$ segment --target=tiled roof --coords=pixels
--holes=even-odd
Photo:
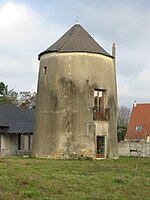
[[[150,103],[146,103],[148,104],[137,104],[133,105],[133,107],[129,123],[126,135],[125,134],[125,139],[146,139],[149,134],[150,136]],[[138,129],[140,130],[135,130]]]
[[[34,109],[31,109],[25,108],[9,105],[4,104],[0,104],[0,132],[7,133],[29,133],[33,132],[34,114]]]
[[[39,59],[44,54],[54,52],[61,52],[59,53],[68,52],[84,52],[93,53],[102,54],[106,56],[113,57],[103,49],[92,37],[80,24],[75,24],[72,28],[67,31],[63,36],[52,45],[44,51],[43,52],[39,54]]]

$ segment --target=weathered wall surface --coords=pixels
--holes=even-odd
[[[113,59],[99,54],[81,53],[51,53],[40,56],[40,64],[38,84],[37,98],[33,144],[33,150],[32,152],[33,156],[42,157],[74,157],[82,154],[86,152],[92,156],[90,157],[95,157],[96,151],[96,135],[102,135],[107,133],[107,157],[115,157],[117,156],[116,115],[117,110],[116,87],[114,73],[114,63]],[[93,120],[94,89],[101,89],[105,90],[106,95],[104,108],[110,108],[110,118],[107,123],[101,122],[96,123]]]
[[[150,143],[148,143],[144,141],[136,142],[125,141],[123,142],[119,142],[118,145],[118,154],[121,156],[137,156],[146,157],[150,157]]]

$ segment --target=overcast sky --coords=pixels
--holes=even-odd
[[[130,108],[135,100],[138,102],[150,102],[150,0],[104,0],[77,0],[73,1],[69,0],[0,0],[0,82],[2,81],[9,86],[9,89],[13,89],[18,92],[23,91],[36,91],[39,65],[38,54],[50,46],[75,24],[77,16],[79,16],[79,22],[95,39],[103,48],[111,54],[112,43],[115,42],[117,49],[117,73],[118,95],[118,101],[120,106],[123,105]]]

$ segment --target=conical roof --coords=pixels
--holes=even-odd
[[[39,60],[42,55],[53,52],[57,52],[61,53],[68,52],[82,52],[95,53],[105,55],[111,57],[113,57],[103,49],[92,37],[80,24],[75,24],[72,28],[67,31],[63,36],[52,45],[44,51],[39,54]]]

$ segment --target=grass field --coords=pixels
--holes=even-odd
[[[134,173],[135,166],[137,161],[137,158],[122,157],[117,160],[100,160],[96,161],[84,160],[51,160],[43,159],[21,158],[0,158],[0,200],[28,200],[26,199],[35,200],[150,200],[150,158],[140,158],[138,168],[138,174]]]

